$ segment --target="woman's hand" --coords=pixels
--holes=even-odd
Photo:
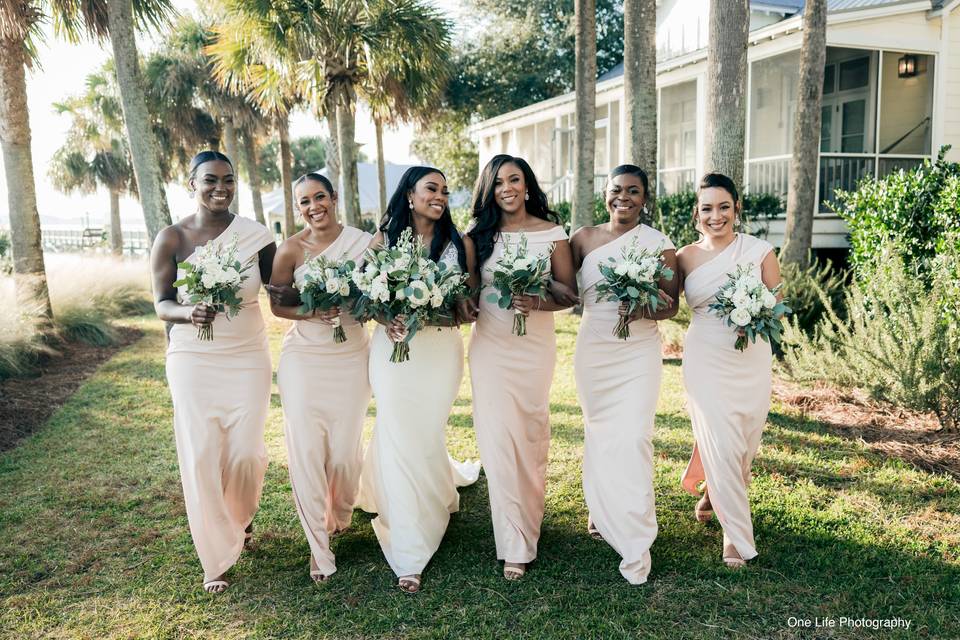
[[[299,292],[297,289],[289,285],[277,285],[268,284],[264,285],[272,303],[279,306],[290,307],[300,306],[301,302]]]
[[[216,316],[217,312],[215,307],[203,302],[195,304],[190,314],[190,322],[195,326],[199,327],[212,324]]]
[[[326,310],[315,310],[313,317],[322,323],[328,325],[333,326],[340,313],[340,308],[336,306]]]
[[[534,309],[534,301],[540,302],[538,297],[526,295],[520,295],[513,295],[511,305],[514,310],[525,316],[529,316],[530,312]]]
[[[457,303],[456,311],[458,322],[463,323],[469,323],[477,320],[479,312],[478,306],[471,296],[466,298],[462,299]]]
[[[580,298],[572,288],[556,280],[551,279],[549,286],[549,291],[555,302],[560,305],[567,306],[574,306],[580,304]]]
[[[642,304],[637,306],[633,314],[629,315],[628,322],[652,315],[650,311],[649,306],[645,304]],[[673,304],[674,299],[662,289],[659,289],[657,296],[659,301],[658,310],[669,307]],[[621,316],[627,316],[628,306],[627,302],[621,302],[618,311]]]
[[[406,316],[401,314],[394,318],[386,327],[386,332],[391,341],[395,343],[403,341],[406,338],[408,331],[405,324],[407,319]]]

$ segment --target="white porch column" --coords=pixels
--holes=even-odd
[[[949,58],[950,20],[952,11],[944,11],[941,17],[941,23],[940,54],[934,57],[934,97],[931,114],[931,153],[935,158],[938,153],[940,147],[944,142],[944,111],[947,102],[946,93],[946,78]]]
[[[696,87],[697,94],[696,99],[697,110],[696,119],[696,169],[694,179],[694,187],[699,183],[699,179],[703,174],[706,160],[705,135],[707,102],[706,97],[706,79],[705,74],[699,74],[696,79],[697,84]]]

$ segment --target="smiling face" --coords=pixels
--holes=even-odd
[[[227,212],[235,194],[236,186],[234,171],[230,164],[222,160],[211,160],[197,166],[194,177],[189,181],[196,194],[199,204],[207,209],[212,213],[222,213]]]
[[[699,221],[698,228],[703,235],[720,240],[730,237],[734,234],[734,222],[739,212],[739,204],[735,202],[730,192],[720,187],[707,187],[699,191],[696,211],[696,215]]]
[[[299,212],[306,225],[317,231],[324,231],[337,223],[336,214],[336,195],[331,193],[322,182],[308,178],[295,187],[295,196]]]
[[[612,220],[620,224],[635,224],[639,221],[646,198],[645,188],[640,177],[632,174],[621,174],[609,179],[605,193],[606,206]]]
[[[448,204],[449,196],[446,180],[442,174],[434,172],[425,175],[415,184],[413,190],[408,193],[408,200],[413,206],[413,213],[435,222],[441,218]]]
[[[505,213],[511,214],[520,211],[525,205],[525,197],[527,190],[524,176],[520,167],[512,162],[507,162],[501,166],[497,174],[494,186],[494,199],[497,206]]]

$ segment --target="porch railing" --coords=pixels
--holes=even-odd
[[[571,202],[573,198],[573,173],[568,173],[555,180],[545,191],[548,200],[551,204],[561,202]],[[606,184],[607,174],[595,174],[594,179],[594,193],[597,194],[602,192]]]
[[[901,169],[907,170],[919,166],[929,155],[895,155],[848,153],[820,153],[817,190],[818,196],[818,213],[828,213],[832,211],[830,205],[836,201],[837,190],[850,191],[855,190],[859,182],[866,177],[881,178]],[[789,187],[789,176],[790,154],[748,160],[746,164],[747,190],[754,193],[770,193],[785,198]]]
[[[678,168],[659,169],[657,172],[658,180],[658,195],[661,196],[694,189],[696,185],[696,167],[680,167]]]

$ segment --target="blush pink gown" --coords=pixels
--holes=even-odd
[[[639,226],[586,255],[578,275],[584,311],[577,338],[574,365],[578,394],[585,421],[583,472],[583,488],[592,521],[603,537],[621,556],[620,573],[632,584],[645,584],[651,567],[650,550],[658,531],[655,509],[653,440],[655,415],[661,380],[662,354],[660,337],[656,321],[643,319],[630,322],[630,336],[625,340],[612,335],[619,318],[617,301],[597,301],[596,285],[604,280],[598,266],[610,257],[620,258],[622,250],[636,240],[639,246],[652,251],[675,249],[666,236],[646,225]]]
[[[349,527],[357,494],[361,465],[361,439],[364,421],[371,394],[368,375],[369,340],[367,330],[343,309],[340,318],[348,340],[339,344],[334,342],[333,327],[314,319],[295,320],[283,339],[277,381],[285,416],[285,436],[288,453],[290,478],[296,509],[318,569],[326,577],[336,572],[335,558],[329,547],[329,533]],[[346,257],[356,261],[361,259],[372,238],[371,234],[346,225],[339,236],[322,254],[333,261]],[[297,286],[303,285],[307,266],[302,265],[293,272]]]
[[[517,336],[512,333],[514,310],[501,308],[485,299],[491,291],[492,269],[503,252],[505,240],[513,246],[520,241],[521,233],[500,233],[495,243],[493,253],[481,268],[482,290],[480,296],[480,313],[472,331],[469,354],[474,410],[474,422],[481,458],[487,479],[497,556],[501,560],[513,563],[527,563],[535,560],[545,504],[545,477],[550,437],[549,414],[549,394],[555,365],[556,349],[553,312],[532,310],[527,320],[527,336]],[[554,243],[566,241],[567,236],[561,226],[543,231],[526,233],[530,255],[542,255],[551,251]]]
[[[224,314],[218,314],[213,324],[213,341],[198,341],[196,327],[191,324],[177,324],[172,327],[167,351],[166,372],[174,407],[174,426],[186,511],[193,540],[207,581],[214,579],[235,564],[243,548],[244,530],[256,513],[268,460],[264,443],[264,429],[269,405],[272,370],[265,327],[258,301],[261,279],[257,259],[258,251],[275,241],[268,228],[252,220],[235,215],[228,228],[213,241],[227,245],[237,236],[240,261],[254,260],[240,291],[244,306],[238,315],[228,320]],[[186,291],[182,288],[178,293],[181,301],[186,301]],[[195,253],[186,259],[193,261]]]
[[[701,480],[706,480],[711,503],[724,532],[724,545],[733,544],[742,558],[747,561],[757,556],[748,497],[752,461],[758,451],[770,404],[772,355],[770,344],[760,339],[741,352],[735,349],[736,332],[707,307],[715,298],[715,294],[739,265],[751,265],[758,278],[761,274],[761,262],[774,248],[766,241],[739,232],[731,244],[720,253],[685,276],[684,293],[693,314],[684,342],[683,375],[687,404],[695,438],[695,447],[690,464],[684,474],[683,485],[689,490]]]

